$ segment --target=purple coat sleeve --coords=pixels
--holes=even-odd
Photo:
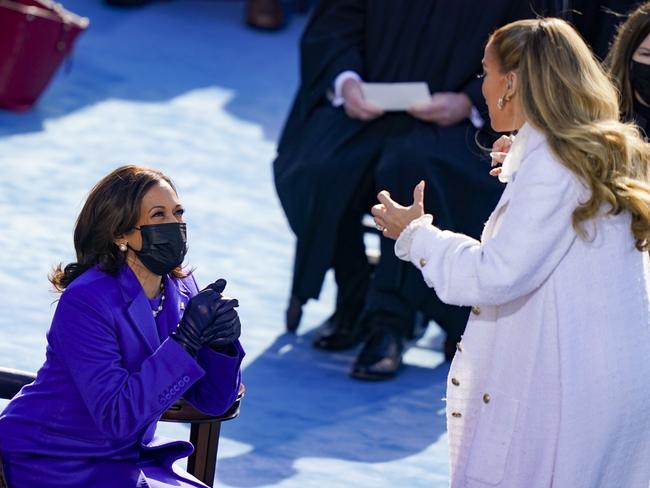
[[[208,347],[204,347],[200,350],[197,361],[206,374],[191,387],[184,396],[189,402],[202,412],[212,415],[220,415],[226,412],[235,401],[238,394],[241,380],[240,367],[245,353],[239,341],[233,344],[232,354],[213,351]],[[193,276],[191,275],[182,281],[190,295],[194,296],[198,291],[198,286]]]
[[[99,431],[109,439],[118,440],[131,437],[155,420],[195,382],[206,373],[174,340],[167,339],[151,354],[144,358],[137,371],[128,371],[123,365],[124,350],[120,348],[119,336],[123,318],[99,296],[82,287],[66,290],[57,307],[50,332],[49,339],[69,371],[73,381]]]
[[[240,382],[240,366],[245,353],[238,340],[234,345],[235,355],[231,356],[223,353],[214,351],[206,347],[202,348],[198,357],[198,363],[207,373],[193,385],[184,396],[192,404],[202,412],[212,415],[220,415],[226,412],[235,401],[239,392]]]

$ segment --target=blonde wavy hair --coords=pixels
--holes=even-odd
[[[646,251],[650,249],[650,187],[648,166],[650,159],[650,145],[645,142],[636,126],[620,122],[618,96],[616,89],[585,43],[572,27],[563,20],[552,18],[539,18],[514,22],[495,31],[487,42],[499,61],[502,73],[516,72],[518,82],[517,94],[526,120],[545,134],[552,150],[561,162],[584,182],[591,191],[590,198],[575,209],[572,216],[573,226],[579,236],[586,239],[585,223],[598,215],[604,204],[609,206],[608,213],[613,214],[629,211],[632,215],[631,229],[639,250]]]

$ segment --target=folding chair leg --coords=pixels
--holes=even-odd
[[[4,475],[4,471],[2,461],[0,458],[0,488],[8,488],[8,484],[7,483]]]
[[[194,445],[195,449],[188,459],[188,472],[212,488],[216,469],[216,462],[221,422],[193,424],[191,428],[190,438],[190,442]]]

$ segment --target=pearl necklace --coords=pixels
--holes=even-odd
[[[158,318],[157,317],[163,309],[165,299],[165,295],[164,291],[165,291],[163,282],[161,280],[160,291],[160,297],[161,299],[159,304],[156,309],[152,309],[152,313],[154,318]]]

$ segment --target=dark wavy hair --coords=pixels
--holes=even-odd
[[[76,262],[69,263],[64,268],[62,263],[54,267],[49,279],[56,291],[61,292],[73,281],[85,271],[96,265],[106,273],[116,274],[125,261],[123,254],[114,242],[116,238],[129,232],[136,226],[140,216],[140,209],[143,198],[151,187],[163,181],[167,183],[176,191],[171,179],[158,170],[134,165],[128,165],[118,168],[100,180],[91,190],[77,219],[74,232],[74,243],[76,254]],[[180,267],[172,271],[172,275],[179,278],[185,276]]]
[[[634,94],[631,81],[630,70],[633,54],[650,32],[650,2],[645,2],[630,13],[626,21],[619,26],[615,37],[605,61],[605,65],[609,71],[619,92],[621,112],[627,118],[631,118],[633,112]]]

